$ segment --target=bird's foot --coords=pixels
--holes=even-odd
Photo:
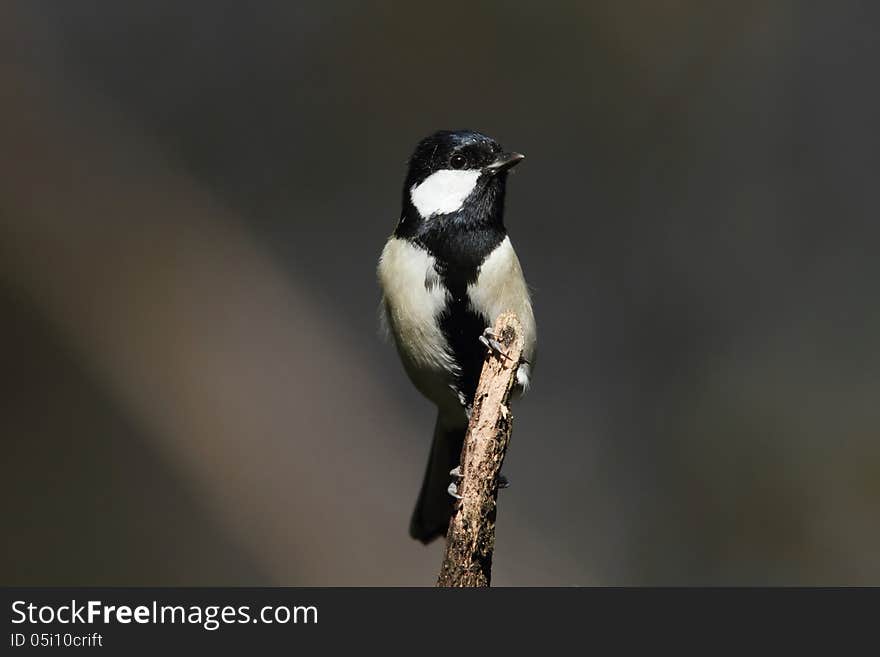
[[[457,485],[455,482],[449,484],[447,490],[448,494],[454,498],[459,500],[462,499],[462,496],[458,494]]]
[[[458,494],[458,487],[456,481],[452,481],[449,485],[447,489],[448,494],[453,497],[457,499],[462,499],[462,496]],[[450,476],[451,476],[456,480],[461,480],[463,476],[461,465],[458,465],[449,472]]]
[[[496,336],[492,327],[486,327],[483,332],[478,338],[480,342],[498,356],[510,360]]]
[[[447,492],[453,497],[457,499],[462,499],[458,492],[458,484],[454,480],[448,487]],[[498,489],[505,489],[510,487],[510,482],[506,476],[500,473],[498,474]],[[462,471],[461,464],[452,469],[449,474],[456,480],[461,480],[464,476]]]

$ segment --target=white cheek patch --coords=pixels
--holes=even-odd
[[[412,187],[410,191],[410,195],[412,202],[422,217],[426,219],[434,215],[454,212],[461,208],[464,202],[473,190],[481,174],[481,170],[460,170],[444,169],[436,172],[429,176],[421,183]]]

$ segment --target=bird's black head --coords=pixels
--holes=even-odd
[[[507,171],[523,159],[523,155],[505,151],[494,139],[477,132],[459,129],[459,131],[439,131],[419,142],[410,160],[403,191],[403,213],[395,234],[400,237],[414,238],[427,232],[458,230],[478,230],[483,227],[503,230],[503,208]]]

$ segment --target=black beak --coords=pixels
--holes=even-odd
[[[490,164],[485,167],[483,170],[491,175],[495,175],[501,172],[508,170],[516,165],[523,160],[525,156],[519,153],[512,152],[510,153],[502,153]]]

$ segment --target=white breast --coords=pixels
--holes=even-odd
[[[448,372],[453,370],[455,365],[437,320],[446,303],[447,291],[434,268],[435,260],[429,253],[406,240],[392,237],[386,244],[379,263],[378,274],[383,293],[385,316],[394,334],[395,340],[408,368],[442,370]]]
[[[410,191],[410,199],[422,217],[426,219],[434,215],[454,212],[461,208],[464,202],[472,192],[481,174],[480,170],[461,170],[443,169],[432,174],[419,184],[412,187]]]
[[[530,362],[534,362],[536,341],[536,327],[528,289],[517,257],[509,238],[507,236],[486,259],[481,266],[476,282],[467,287],[472,309],[486,317],[487,326],[492,326],[500,314],[506,311],[513,311],[517,316],[523,328],[524,336],[524,346],[523,357]],[[521,387],[527,387],[530,368],[521,366],[519,373]]]

